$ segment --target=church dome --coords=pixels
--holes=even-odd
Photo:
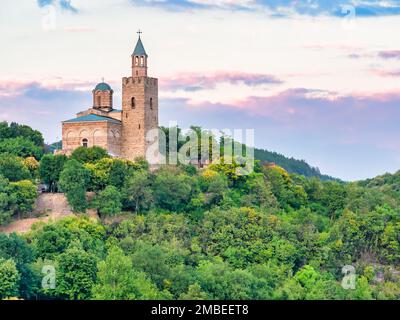
[[[98,84],[97,85],[94,90],[95,91],[112,91],[112,89],[110,85],[106,83],[103,82]]]

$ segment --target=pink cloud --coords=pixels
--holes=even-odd
[[[396,59],[400,60],[400,50],[388,50],[386,51],[382,51],[378,52],[378,56],[381,58],[386,59]]]
[[[376,75],[384,77],[400,77],[400,69],[394,70],[378,70],[374,69],[370,71]]]
[[[337,93],[328,91],[300,88],[286,90],[271,97],[254,96],[228,104],[214,104],[209,102],[197,103],[188,102],[190,107],[211,112],[218,110],[226,110],[225,114],[229,114],[229,108],[233,112],[239,111],[249,116],[269,119],[286,127],[293,130],[316,131],[328,129],[333,130],[339,130],[343,133],[351,134],[362,126],[363,131],[373,130],[377,127],[387,130],[392,128],[397,130],[397,121],[400,117],[400,92],[389,92],[373,94],[359,93],[346,96],[342,96]],[[375,132],[375,138],[379,136],[380,132]]]
[[[6,80],[0,80],[0,97],[4,97],[17,96],[23,95],[26,91],[34,87],[36,88],[40,88],[44,90],[75,91],[86,91],[89,96],[91,91],[98,82],[88,81],[69,80],[65,80],[61,78],[55,78],[53,79],[44,80],[38,81],[28,81]],[[110,82],[110,84],[117,86],[121,84],[114,82]]]
[[[179,74],[173,77],[161,79],[161,85],[164,90],[172,91],[176,91],[180,89],[187,91],[196,91],[208,89],[214,89],[219,83],[242,84],[249,86],[258,86],[270,84],[279,84],[283,82],[272,75],[252,73],[236,72],[221,71],[208,74],[188,73]]]

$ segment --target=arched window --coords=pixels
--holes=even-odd
[[[139,127],[139,131],[141,129],[141,125],[139,123],[138,129]]]
[[[150,108],[152,111],[153,107],[153,98],[150,98]]]
[[[137,57],[135,57],[135,65],[137,66],[139,63],[139,58]]]
[[[101,98],[99,95],[97,98],[97,106],[100,107],[101,105]]]
[[[144,66],[144,59],[143,55],[140,59],[140,65],[143,66]]]
[[[134,109],[135,109],[136,106],[135,97],[132,97],[131,100],[131,108]]]
[[[82,140],[82,146],[85,148],[89,147],[88,146],[88,138],[87,140],[86,138]]]

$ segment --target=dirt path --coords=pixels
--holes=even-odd
[[[53,194],[48,193],[39,195],[35,205],[35,209],[33,213],[34,218],[30,218],[18,220],[12,222],[8,225],[0,228],[0,232],[6,233],[8,234],[13,232],[20,233],[25,233],[31,230],[33,224],[41,221],[44,222],[48,222],[50,219],[54,221],[64,218],[68,216],[73,216],[74,214],[71,209],[64,194]],[[97,219],[98,215],[92,210],[88,210],[88,215],[92,217]]]

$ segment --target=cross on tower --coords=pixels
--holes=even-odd
[[[140,37],[143,32],[139,29],[137,33],[139,35],[139,39]]]

